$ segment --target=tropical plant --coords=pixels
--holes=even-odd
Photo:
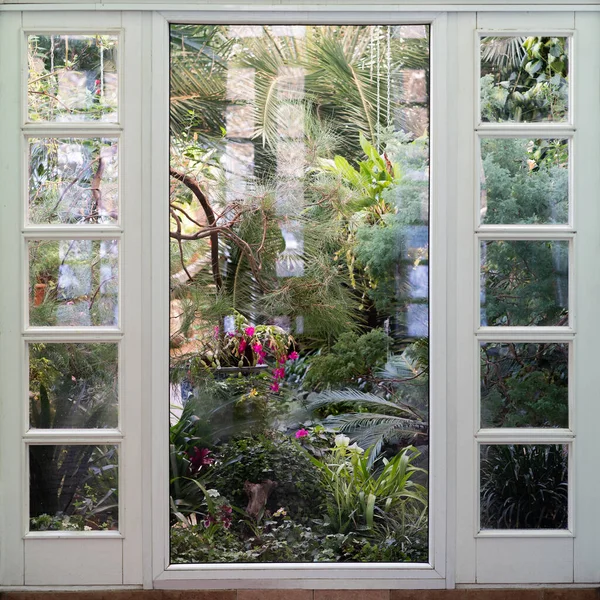
[[[482,449],[481,466],[481,528],[486,529],[562,529],[568,525],[568,454],[563,446],[543,444],[523,444],[521,445],[489,445]]]
[[[562,121],[567,111],[568,81],[568,60],[567,37],[549,37],[507,38],[487,37],[482,39],[482,116],[484,121]]]
[[[425,471],[412,464],[420,453],[413,447],[406,447],[390,459],[383,457],[374,465],[369,464],[369,450],[365,451],[356,444],[350,445],[348,437],[341,434],[335,438],[335,446],[321,459],[310,456],[310,460],[318,469],[326,495],[325,502],[325,525],[334,533],[346,533],[351,530],[372,530],[380,526],[385,527],[388,517],[403,521],[410,516],[425,514],[427,505],[427,489],[411,480],[415,473]]]
[[[75,524],[78,528],[89,527],[93,529],[116,528],[118,517],[118,479],[117,450],[115,446],[74,445],[32,445],[29,450],[30,494],[30,515],[37,520],[32,521],[31,527],[50,528],[59,528],[62,524],[70,528]]]

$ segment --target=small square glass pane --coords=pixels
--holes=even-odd
[[[568,445],[535,444],[491,445],[482,444],[480,451],[480,528],[497,530],[516,529],[534,530],[543,529],[568,529]]]
[[[569,100],[569,37],[533,36],[487,36],[480,39],[481,65],[480,78],[481,122],[564,122],[568,120]]]
[[[491,137],[481,138],[480,200],[481,224],[567,224],[569,219],[569,150],[568,139],[501,138]]]
[[[118,530],[118,447],[114,445],[29,445],[29,495],[30,499],[29,524],[31,531],[111,531]]]
[[[568,427],[568,377],[569,345],[565,343],[486,343],[481,343],[481,428],[498,427]]]
[[[31,343],[29,347],[29,381],[30,425],[31,429],[58,429],[75,428],[79,429],[114,428],[118,426],[118,345],[114,343]]]
[[[98,121],[117,122],[118,83],[117,62],[117,36],[111,35],[28,35],[28,121],[67,122]]]
[[[43,138],[45,139],[29,139],[29,222],[36,224],[112,224],[118,221],[118,155],[117,139],[86,138],[72,139]]]
[[[568,286],[569,242],[560,240],[488,240],[481,242],[480,251],[481,268],[480,309],[481,326],[568,326]]]
[[[118,240],[29,240],[29,321],[31,326],[116,326],[118,322],[118,292],[119,288],[118,271],[119,254]]]

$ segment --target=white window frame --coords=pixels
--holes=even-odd
[[[473,70],[465,69],[459,76],[461,86],[470,92],[458,118],[462,171],[471,175],[459,183],[458,194],[466,200],[458,203],[458,235],[472,240],[470,245],[457,244],[458,287],[456,351],[473,357],[465,363],[464,375],[457,388],[457,408],[462,417],[457,426],[458,450],[463,468],[457,468],[458,489],[474,490],[472,494],[457,505],[457,583],[462,584],[570,584],[597,581],[600,575],[593,547],[596,530],[588,525],[595,521],[590,505],[593,492],[598,488],[586,457],[596,452],[590,425],[600,414],[591,392],[594,367],[588,357],[600,332],[598,317],[592,314],[590,289],[596,289],[600,282],[590,262],[594,226],[600,215],[594,196],[600,181],[590,164],[598,154],[597,140],[600,133],[600,120],[593,106],[599,99],[598,65],[584,65],[580,58],[584,53],[598,51],[599,15],[579,12],[553,12],[546,14],[511,12],[508,7],[503,13],[481,13],[464,19],[462,26],[465,48],[473,58]],[[545,35],[570,36],[570,93],[569,120],[565,123],[481,123],[479,114],[480,37],[486,35]],[[570,180],[569,185],[569,222],[564,225],[484,225],[479,222],[480,198],[479,138],[486,137],[548,137],[569,139]],[[479,345],[481,341],[550,342],[569,342],[569,423],[567,429],[480,429],[479,370]],[[569,448],[569,523],[567,530],[479,530],[479,444],[548,443],[566,444]],[[480,325],[480,240],[564,240],[569,242],[569,321],[566,327],[488,327]]]
[[[139,54],[134,51],[140,42],[139,15],[117,12],[96,13],[94,20],[72,17],[67,13],[3,13],[2,26],[12,50],[2,56],[13,57],[11,64],[2,63],[3,78],[13,110],[2,115],[8,142],[0,150],[2,162],[15,176],[6,179],[4,189],[3,222],[11,224],[10,233],[2,238],[8,245],[3,249],[12,262],[3,265],[6,276],[2,301],[2,356],[3,406],[0,492],[4,498],[0,542],[0,581],[6,586],[63,585],[66,571],[71,573],[72,584],[97,585],[119,585],[137,583],[142,577],[141,543],[142,519],[139,511],[125,509],[141,505],[141,458],[141,340],[141,230],[137,222],[141,207],[141,162],[142,134],[137,105],[141,100],[142,72]],[[27,36],[32,33],[77,34],[111,33],[119,37],[117,56],[119,86],[117,123],[87,122],[27,122]],[[27,222],[28,186],[28,137],[84,137],[105,136],[117,138],[119,146],[119,220],[114,225],[34,225]],[[27,343],[36,341],[59,342],[112,342],[119,346],[119,420],[116,428],[91,430],[29,430]],[[84,239],[117,239],[119,246],[118,326],[113,327],[38,327],[29,325],[29,300],[27,240]],[[88,444],[115,444],[118,448],[119,531],[101,532],[29,532],[29,446],[44,444]],[[68,568],[68,564],[79,564],[77,572]]]
[[[124,4],[108,1],[100,12],[95,4],[0,5],[0,129],[4,132],[0,152],[1,285],[0,290],[0,590],[47,586],[104,585],[167,588],[452,588],[456,585],[550,583],[564,556],[560,544],[572,544],[572,583],[600,583],[600,522],[594,500],[600,496],[595,457],[600,455],[595,424],[600,422],[594,355],[600,330],[593,299],[600,296],[600,277],[576,278],[584,268],[595,269],[600,211],[595,195],[600,188],[600,110],[594,114],[586,104],[600,97],[600,72],[596,67],[572,82],[574,118],[586,114],[585,128],[579,122],[571,159],[578,165],[572,185],[577,203],[571,221],[578,240],[573,247],[571,278],[576,288],[571,300],[578,326],[575,365],[569,364],[575,407],[571,417],[574,434],[571,508],[577,529],[560,535],[477,535],[477,445],[478,353],[473,352],[479,269],[477,258],[475,212],[479,205],[475,147],[478,73],[471,57],[478,61],[474,30],[564,30],[564,11],[574,14],[574,60],[584,53],[600,58],[600,7],[596,4],[509,2],[503,5],[452,4],[450,0],[420,5],[253,5],[193,5],[183,0],[176,12],[165,3],[145,4],[139,0]],[[163,207],[168,196],[169,23],[390,24],[431,23],[431,58],[430,337],[431,341],[430,532],[430,565],[388,564],[168,565],[168,349],[169,279],[168,216]],[[13,60],[16,47],[24,57],[23,30],[92,33],[114,28],[122,33],[120,158],[130,162],[126,172],[120,167],[121,291],[122,339],[120,429],[101,438],[120,442],[120,534],[114,535],[25,534],[27,486],[24,436],[34,443],[40,434],[26,434],[24,338],[34,333],[21,330],[25,298],[23,205],[26,189],[21,143],[24,130],[51,131],[46,125],[21,126],[26,65]],[[542,574],[512,576],[512,561],[539,551],[545,566]],[[76,577],[68,563],[78,563],[84,554],[96,565],[109,561],[112,576],[101,578],[88,569]],[[490,574],[480,554],[483,543],[499,561]],[[99,339],[103,336],[85,331],[77,339]],[[37,579],[26,575],[28,563],[38,570]],[[569,236],[572,230],[553,227],[552,231]],[[545,544],[559,550],[553,555],[543,550]],[[519,11],[517,29],[510,11]],[[72,431],[64,442],[79,437]]]
[[[431,81],[430,104],[431,139],[430,244],[430,322],[431,360],[430,385],[430,460],[429,541],[430,563],[305,564],[301,563],[259,565],[169,565],[168,527],[169,509],[167,490],[159,487],[168,477],[168,424],[166,399],[169,379],[166,357],[168,353],[167,323],[162,316],[168,313],[168,240],[164,232],[168,231],[168,216],[159,199],[168,197],[168,176],[162,165],[169,164],[169,132],[158,119],[152,122],[160,127],[153,131],[153,237],[162,241],[153,245],[153,322],[162,320],[157,342],[153,348],[153,438],[164,442],[153,444],[153,474],[155,482],[153,501],[154,546],[153,573],[156,587],[167,588],[189,585],[205,588],[251,587],[353,588],[446,587],[446,498],[445,483],[446,455],[445,372],[446,343],[444,320],[446,288],[445,271],[446,206],[442,193],[445,188],[446,167],[443,163],[446,131],[445,105],[443,101],[446,82],[446,14],[379,11],[361,9],[348,12],[346,8],[309,12],[279,8],[277,12],[227,10],[167,12],[155,16],[153,23],[157,31],[153,46],[157,49],[153,70],[156,92],[153,98],[153,109],[162,115],[168,114],[168,98],[165,92],[168,72],[169,23],[265,24],[431,24]]]

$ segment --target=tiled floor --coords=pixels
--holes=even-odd
[[[600,588],[558,588],[554,589],[483,589],[431,590],[240,590],[196,591],[131,590],[125,591],[61,592],[0,592],[0,600],[600,600]]]

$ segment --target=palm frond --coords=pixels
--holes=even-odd
[[[395,403],[384,399],[374,394],[350,388],[340,390],[329,390],[319,393],[309,404],[308,409],[312,411],[330,405],[342,403],[359,403],[365,407],[369,406],[377,408],[387,408],[396,411],[403,410]]]
[[[506,37],[488,36],[481,39],[481,57],[483,63],[489,63],[489,66],[493,66],[501,68],[516,68],[520,65],[526,53],[523,44],[527,38],[522,36],[512,37]]]

